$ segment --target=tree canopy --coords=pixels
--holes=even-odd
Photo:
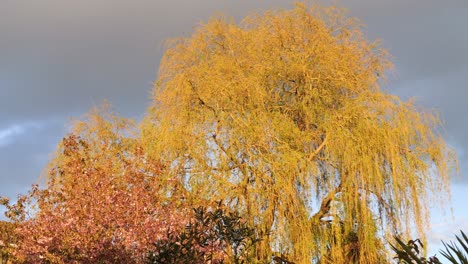
[[[154,92],[154,103],[142,127],[142,134],[151,155],[169,166],[194,198],[200,200],[220,200],[239,211],[253,224],[271,235],[256,250],[260,261],[266,259],[274,252],[287,253],[297,263],[308,263],[312,259],[325,263],[334,262],[343,263],[351,259],[361,263],[377,263],[383,256],[382,240],[386,235],[397,232],[407,233],[414,228],[422,235],[428,219],[427,203],[430,194],[441,189],[448,191],[448,178],[453,158],[439,132],[440,122],[437,115],[404,101],[382,89],[385,73],[392,67],[387,53],[378,42],[367,41],[357,19],[347,17],[340,9],[315,7],[298,4],[294,9],[268,12],[246,18],[240,24],[221,18],[215,18],[197,28],[192,36],[173,41],[162,60]]]
[[[64,137],[46,171],[45,189],[35,185],[28,194],[20,197],[15,205],[9,205],[9,201],[2,201],[9,207],[8,216],[18,224],[16,230],[18,244],[14,254],[18,263],[143,263],[146,258],[145,254],[152,248],[152,243],[165,235],[167,231],[183,227],[187,221],[184,208],[181,204],[169,203],[168,200],[177,197],[176,193],[172,192],[173,186],[170,179],[159,177],[164,169],[161,163],[146,157],[144,148],[139,142],[138,133],[132,121],[114,115],[106,108],[92,110],[83,121],[76,121],[71,132]]]

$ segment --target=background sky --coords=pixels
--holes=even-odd
[[[65,135],[70,117],[79,117],[104,99],[108,100],[119,114],[138,119],[143,116],[150,102],[149,96],[164,49],[163,41],[167,38],[190,35],[194,27],[214,14],[221,12],[239,21],[248,14],[274,8],[291,8],[293,1],[278,0],[149,0],[0,0],[0,195],[14,199],[18,193],[25,193],[31,184],[36,183],[40,173],[58,142]],[[453,238],[452,234],[461,229],[468,231],[468,142],[468,113],[465,101],[468,95],[468,0],[392,0],[335,0],[337,5],[348,9],[351,16],[359,17],[367,25],[366,34],[371,39],[381,39],[393,57],[397,69],[385,88],[405,98],[415,97],[421,105],[438,110],[445,121],[446,139],[458,152],[460,163],[460,175],[452,179],[453,217],[447,204],[448,216],[443,216],[434,209],[433,229],[428,236],[434,246],[437,240]],[[326,6],[332,2],[320,1]]]

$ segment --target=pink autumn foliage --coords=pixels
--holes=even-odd
[[[131,137],[123,124],[116,120],[110,121],[99,115],[90,115],[89,121],[80,123],[70,135],[64,138],[58,149],[56,156],[50,165],[45,188],[39,188],[36,184],[23,201],[30,204],[24,207],[31,216],[20,222],[17,232],[19,239],[16,255],[19,261],[31,263],[141,263],[145,261],[147,252],[152,248],[152,243],[165,237],[168,231],[180,230],[187,223],[189,210],[184,210],[179,201],[173,179],[164,176],[164,165],[147,157],[143,148],[135,137]]]

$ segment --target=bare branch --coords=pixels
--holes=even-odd
[[[326,134],[326,135],[323,141],[316,150],[309,155],[308,161],[311,162],[314,157],[320,153],[320,152],[327,143],[329,135],[330,134]]]

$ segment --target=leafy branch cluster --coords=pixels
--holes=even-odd
[[[195,208],[193,220],[188,224],[182,232],[176,233],[168,231],[165,239],[158,240],[154,243],[155,251],[151,252],[149,256],[149,263],[224,263],[226,260],[235,264],[252,263],[252,246],[261,240],[261,235],[256,233],[256,230],[248,226],[237,213],[227,211],[219,206],[213,210],[208,210],[203,207]]]

